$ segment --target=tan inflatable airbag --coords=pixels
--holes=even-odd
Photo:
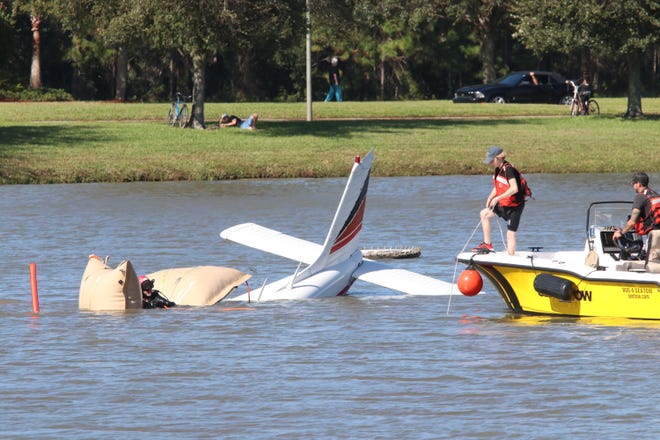
[[[139,286],[138,279],[131,263],[127,260],[123,261],[114,269],[108,266],[97,255],[90,255],[87,265],[82,277],[79,294],[79,309],[84,310],[105,311],[135,309],[142,308],[141,290]]]
[[[166,269],[147,275],[147,277],[154,280],[154,288],[158,290],[166,297],[178,305],[201,306],[213,305],[223,299],[234,289],[249,279],[251,275],[230,268],[215,266],[199,266],[195,267]],[[123,261],[114,269],[108,266],[97,255],[91,255],[81,281],[79,296],[79,308],[83,310],[106,311],[142,308],[142,296],[137,275],[130,261]]]
[[[234,269],[217,266],[196,266],[198,267],[165,269],[154,273],[148,274],[148,278],[154,280],[154,289],[158,290],[166,297],[178,305],[199,306],[206,306],[215,304],[224,298],[236,287],[248,280],[252,276]]]

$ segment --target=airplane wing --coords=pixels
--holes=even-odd
[[[460,294],[455,284],[450,283],[403,269],[395,268],[370,260],[365,259],[362,263],[356,270],[353,275],[357,278],[380,286],[399,291],[412,295],[425,295],[434,296]]]
[[[313,263],[317,258],[322,250],[322,245],[288,235],[275,230],[258,225],[254,223],[243,223],[224,230],[219,234],[221,238],[257,249],[293,260],[307,264]]]

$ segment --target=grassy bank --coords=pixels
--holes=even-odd
[[[164,124],[169,104],[130,104],[87,102],[61,103],[0,103],[0,183],[49,183],[151,180],[206,180],[269,177],[313,177],[346,176],[353,156],[376,147],[377,155],[373,173],[380,176],[488,173],[488,168],[480,163],[486,147],[496,143],[509,151],[511,160],[527,173],[630,172],[637,170],[657,171],[660,167],[660,99],[644,99],[643,104],[648,120],[631,121],[620,119],[627,102],[622,98],[600,98],[601,117],[567,117],[568,108],[556,105],[456,105],[446,101],[313,103],[314,122],[306,122],[305,103],[207,103],[205,107],[208,130],[174,129]],[[224,112],[245,116],[253,112],[260,113],[259,130],[252,132],[236,129],[214,129],[219,115]]]

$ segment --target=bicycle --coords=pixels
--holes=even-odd
[[[577,85],[571,80],[567,80],[566,83],[570,85],[573,91],[570,106],[570,116],[587,115],[600,115],[600,108],[598,103],[595,99],[591,98],[591,91],[588,84],[585,81],[583,84]]]
[[[172,103],[168,113],[168,121],[169,125],[173,127],[178,124],[179,128],[185,128],[188,123],[188,107],[185,101],[191,99],[193,96],[185,96],[178,92],[177,91],[176,97],[176,101]]]

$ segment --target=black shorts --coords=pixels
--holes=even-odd
[[[507,230],[515,232],[518,230],[519,225],[521,216],[524,208],[524,203],[518,206],[512,207],[503,207],[497,204],[494,209],[494,213],[505,220],[506,220],[507,224]]]

